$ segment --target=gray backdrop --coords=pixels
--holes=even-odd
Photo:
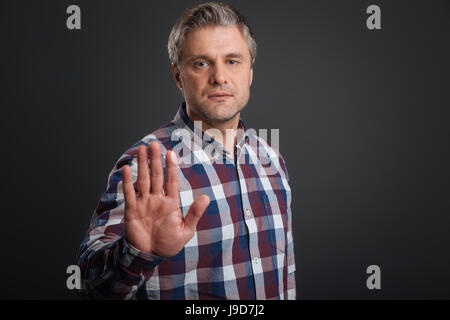
[[[280,128],[280,149],[287,162],[293,193],[293,214],[298,294],[300,299],[395,298],[450,298],[449,163],[450,1],[288,1],[279,1],[227,1],[242,11],[253,28],[259,46],[250,101],[242,116],[249,128]],[[66,266],[75,263],[76,253],[98,200],[105,188],[109,172],[121,153],[145,135],[173,118],[182,99],[172,80],[166,46],[171,26],[186,7],[199,3],[195,1],[2,1],[0,5],[0,24],[2,171],[0,298],[47,298],[78,299],[77,295],[66,288]],[[66,9],[71,3],[81,6],[82,30],[71,31],[66,28]],[[372,4],[380,5],[382,30],[369,31],[366,27],[366,8]],[[381,267],[381,290],[368,290],[366,268],[373,263]]]

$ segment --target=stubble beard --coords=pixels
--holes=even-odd
[[[212,125],[216,124],[225,123],[233,119],[240,114],[247,104],[249,99],[249,95],[242,98],[235,102],[229,107],[222,105],[213,103],[208,105],[208,103],[190,104],[190,109],[197,117],[206,122]],[[227,108],[226,112],[219,112],[218,108]]]

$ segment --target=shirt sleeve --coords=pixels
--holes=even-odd
[[[296,270],[295,258],[294,249],[294,243],[292,227],[292,221],[291,198],[291,193],[289,189],[289,194],[287,214],[287,247],[286,251],[287,259],[287,297],[285,297],[289,300],[293,300],[297,299],[296,282],[295,272]],[[289,177],[287,169],[284,159],[280,156],[281,160],[282,168],[286,176],[287,180],[289,184]]]
[[[92,216],[91,222],[85,237],[80,247],[78,258],[78,264],[80,268],[82,281],[82,287],[79,292],[82,297],[94,299],[130,299],[134,298],[138,289],[150,278],[158,264],[162,262],[163,258],[140,251],[127,242],[124,236],[124,198],[122,186],[122,167],[127,164],[131,167],[133,175],[133,181],[136,189],[137,169],[135,152],[126,152],[119,160],[109,175],[107,188],[101,197]]]
[[[288,218],[287,249],[287,265],[288,273],[287,278],[288,276],[287,283],[287,300],[293,300],[297,299],[295,270],[296,271],[295,259],[294,248],[292,228],[292,220],[291,207],[288,210]]]

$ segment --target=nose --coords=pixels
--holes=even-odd
[[[225,68],[224,67],[221,63],[217,63],[212,69],[210,80],[211,85],[219,85],[227,84],[228,82]]]

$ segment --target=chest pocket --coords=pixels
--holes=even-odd
[[[286,234],[287,230],[286,225],[286,209],[283,203],[281,206],[276,199],[276,197],[272,204],[268,196],[265,192],[263,198],[263,205],[265,213],[264,216],[264,222],[267,229],[266,229],[271,247],[277,251],[277,253],[284,253],[286,250]]]

